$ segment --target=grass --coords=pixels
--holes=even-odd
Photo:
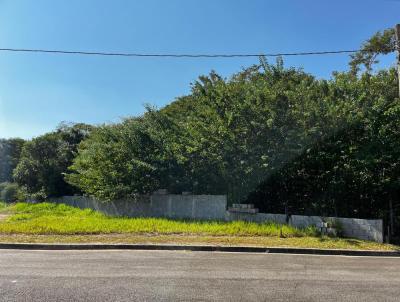
[[[0,211],[6,208],[6,203],[2,201],[0,201]]]
[[[174,220],[158,218],[136,218],[108,217],[101,213],[88,209],[83,210],[62,204],[44,203],[36,204],[18,203],[6,209],[12,214],[8,219],[0,223],[0,233],[5,234],[56,234],[60,235],[85,234],[110,234],[114,233],[155,234],[183,234],[187,235],[238,236],[275,236],[294,237],[317,236],[317,232],[315,228],[311,227],[303,229],[299,229],[288,225],[281,225],[270,222],[261,224],[241,221],[226,222],[214,221],[192,221]]]
[[[125,218],[109,217],[89,209],[80,209],[61,204],[44,203],[36,204],[18,203],[10,206],[0,205],[0,214],[8,213],[8,217],[0,222],[0,242],[31,242],[54,243],[125,243],[180,244],[206,244],[235,246],[233,245],[318,248],[337,249],[381,250],[399,250],[397,246],[353,239],[335,238],[320,236],[315,228],[298,229],[291,226],[272,223],[253,223],[240,221],[228,222],[206,221],[187,221],[151,218]]]
[[[119,244],[164,244],[187,245],[207,245],[232,246],[280,247],[316,248],[327,249],[341,249],[364,250],[400,251],[400,247],[387,244],[383,244],[355,239],[334,238],[324,237],[294,237],[286,238],[258,236],[216,236],[194,235],[148,235],[126,234],[77,235],[46,235],[16,234],[12,235],[6,234],[0,234],[0,242],[17,243],[92,243]]]

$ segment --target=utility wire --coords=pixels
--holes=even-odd
[[[180,54],[140,53],[130,53],[108,52],[80,51],[61,50],[39,49],[8,48],[0,48],[0,51],[7,52],[41,53],[54,54],[86,55],[97,56],[109,56],[132,57],[150,57],[173,58],[234,58],[257,57],[263,56],[268,57],[291,56],[325,55],[334,54],[344,54],[355,53],[363,50],[349,50],[327,51],[306,52],[284,53],[271,53],[249,54]]]

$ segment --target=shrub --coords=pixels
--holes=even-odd
[[[18,194],[19,188],[17,184],[13,183],[4,183],[0,184],[0,200],[4,200],[3,201],[8,203],[17,201],[18,199]]]

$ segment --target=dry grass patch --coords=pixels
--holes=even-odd
[[[0,242],[13,243],[91,243],[118,244],[164,244],[187,245],[206,245],[229,246],[244,246],[267,247],[288,247],[309,248],[332,249],[372,250],[391,251],[399,251],[400,247],[387,244],[382,244],[354,239],[331,238],[299,237],[288,238],[270,237],[251,237],[247,236],[243,237],[235,236],[210,236],[176,235],[146,235],[124,234],[81,235],[41,235],[19,234],[10,235],[4,234],[0,234]]]

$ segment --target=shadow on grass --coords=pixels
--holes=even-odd
[[[348,238],[330,237],[322,236],[321,238],[320,236],[318,240],[321,242],[333,241],[337,242],[341,241],[347,243],[347,244],[359,247],[361,244],[360,240]]]
[[[357,239],[349,238],[329,237],[324,236],[318,238],[318,241],[323,243],[324,242],[332,241],[337,242],[341,241],[351,246],[358,247],[362,247],[363,243],[366,243],[370,241],[364,241]],[[400,245],[395,244],[391,244],[392,247],[394,251],[400,252]]]

